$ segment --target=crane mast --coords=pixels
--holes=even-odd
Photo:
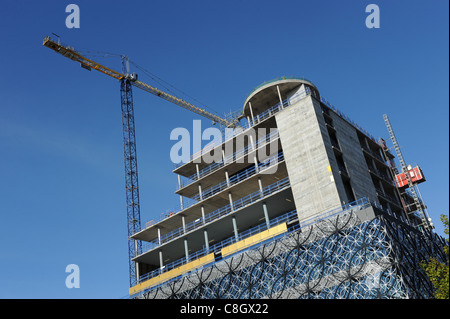
[[[124,156],[125,172],[126,205],[127,213],[128,248],[129,260],[129,274],[130,286],[133,286],[135,280],[138,276],[137,264],[131,260],[142,253],[142,242],[130,238],[133,234],[141,230],[140,208],[139,195],[138,176],[137,159],[133,101],[131,80],[125,77],[120,80],[120,89],[123,133]],[[127,71],[126,58],[122,56],[122,69]]]
[[[88,70],[96,70],[120,81],[120,89],[123,133],[125,176],[128,238],[130,288],[134,284],[139,274],[136,263],[134,263],[132,259],[142,253],[142,243],[137,240],[133,240],[130,236],[141,230],[137,159],[134,116],[134,111],[132,91],[132,86],[134,86],[209,119],[226,127],[235,127],[239,119],[235,119],[231,121],[227,120],[189,103],[177,97],[138,80],[136,74],[130,74],[128,64],[128,58],[122,55],[122,73],[113,70],[83,56],[72,47],[61,44],[59,40],[55,41],[48,36],[44,38],[43,45],[68,58],[76,62],[79,62],[82,67]]]

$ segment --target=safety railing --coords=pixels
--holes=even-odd
[[[312,93],[308,87],[305,87],[305,90],[300,91],[288,98],[281,102],[280,102],[263,112],[258,114],[251,119],[250,118],[250,123],[245,123],[241,125],[238,129],[227,129],[225,136],[222,136],[221,145],[230,140],[239,134],[244,134],[245,130],[256,125],[274,115],[285,108],[294,103],[310,95]],[[190,156],[189,162],[209,152],[219,145],[212,142],[207,145],[201,150]],[[180,164],[175,164],[175,169],[188,163],[183,162],[178,163]]]
[[[394,216],[392,212],[386,209],[375,202],[365,197],[342,206],[312,217],[308,219],[288,227],[287,231],[269,239],[273,241],[285,236],[289,236],[293,232],[313,225],[319,222],[350,211],[354,213],[358,211],[372,206],[376,207],[389,215]],[[267,228],[266,224],[262,224],[242,233],[236,239],[234,235],[212,246],[208,249],[204,248],[193,254],[187,259],[183,258],[166,265],[162,268],[157,269],[140,277],[138,282],[142,282],[191,261],[201,257],[209,253],[218,252],[224,247],[251,236],[259,232],[263,231]],[[297,212],[294,210],[283,215],[271,221],[269,227],[273,227],[284,222],[288,223],[293,220],[297,219]],[[267,241],[263,241],[251,246],[253,249],[261,246],[267,243]],[[227,255],[228,258],[251,247],[246,247],[233,254]],[[166,283],[177,278],[172,278],[171,280],[163,282]],[[404,217],[402,221],[407,222]],[[206,264],[201,267],[207,266]]]
[[[309,226],[318,222],[324,220],[341,213],[346,212],[351,209],[355,211],[364,209],[368,207],[373,205],[373,203],[365,197],[364,197],[352,202],[344,205],[334,209],[314,216],[308,219],[306,219],[300,222],[300,227],[303,228]]]
[[[376,143],[377,143],[376,139],[369,133],[350,118],[345,114],[338,109],[328,101],[324,98],[321,95],[320,100],[320,101],[331,109],[338,115],[342,118],[344,119],[350,124],[363,133],[368,137],[374,141]]]
[[[190,176],[185,180],[181,182],[177,189],[183,188],[189,185],[203,177],[212,173],[227,165],[244,157],[254,150],[257,150],[268,145],[269,144],[279,138],[279,134],[277,129],[273,130],[265,136],[257,140],[254,146],[250,144],[231,154],[225,156],[220,162],[216,162],[210,165],[196,173]]]
[[[208,214],[203,218],[198,219],[186,224],[184,227],[180,227],[169,232],[152,241],[142,243],[143,245],[142,251],[147,251],[156,248],[162,244],[181,236],[186,233],[196,229],[204,225],[231,213],[239,209],[249,205],[271,194],[290,186],[288,176],[268,186],[264,187],[262,191],[257,191],[230,203]]]
[[[268,168],[276,165],[280,162],[284,160],[283,152],[279,152],[281,153],[272,156],[267,159],[263,162],[253,165],[241,172],[237,174],[230,177],[228,181],[226,180],[218,184],[206,189],[200,194],[193,196],[192,199],[199,201],[204,200],[234,185],[247,179]]]
[[[207,248],[205,247],[189,255],[188,258],[184,257],[167,264],[160,268],[143,275],[139,277],[139,283],[149,279],[168,271],[181,266],[187,263],[202,257],[208,254],[219,252],[223,248],[230,245],[247,238],[259,233],[270,228],[278,225],[282,223],[288,223],[296,219],[297,219],[297,212],[293,210],[269,221],[269,228],[266,222],[259,225],[249,229],[241,233],[239,233],[237,237],[233,235]]]
[[[198,194],[192,197],[188,198],[183,198],[183,205],[179,207],[167,210],[166,212],[161,213],[159,220],[154,219],[146,223],[146,228],[150,227],[157,223],[174,215],[202,201],[207,199],[216,194],[241,182],[265,170],[276,166],[284,160],[283,152],[280,152],[255,165],[251,166],[245,170],[237,174],[230,177],[228,183],[226,180],[202,191],[202,195]]]
[[[294,79],[306,81],[312,83],[311,81],[303,77],[285,76],[281,77],[279,77],[269,81],[266,81],[263,83],[254,88],[247,96],[247,98],[254,92],[258,89],[268,84],[278,81],[289,79]]]
[[[300,100],[312,94],[309,87],[306,86],[304,90],[298,92],[292,96],[280,102],[263,112],[258,114],[251,119],[250,118],[250,123],[245,123],[241,125],[241,129],[227,130],[227,134],[222,139],[224,143],[233,138],[238,134],[240,134],[250,127],[254,126],[277,113],[290,105],[295,103]],[[379,144],[373,135],[372,135],[360,126],[344,113],[342,112],[322,96],[320,96],[320,101],[341,117],[376,143]],[[201,150],[190,157],[190,161],[207,153],[218,146],[212,142],[207,145]],[[183,162],[175,165],[175,169],[187,163]]]
[[[263,112],[258,114],[255,116],[250,120],[251,126],[254,126],[267,119],[271,117],[290,105],[294,104],[294,99],[295,101],[296,102],[310,95],[311,93],[310,89],[307,87],[305,87],[305,90],[300,91],[293,95],[293,96],[286,99]]]

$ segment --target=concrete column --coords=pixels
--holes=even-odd
[[[178,181],[178,189],[182,188],[181,187],[181,177],[178,173],[177,175]]]
[[[232,218],[233,228],[235,236],[236,241],[238,241],[239,235],[238,237],[238,232],[236,218],[233,216]]]
[[[230,191],[229,194],[228,192],[230,205],[232,212],[234,209],[234,207],[231,193]]]
[[[226,156],[225,151],[224,149],[221,149],[222,155],[222,160],[225,166],[226,163],[227,165],[226,159],[225,161]]]
[[[265,202],[263,204],[263,210],[266,223],[268,230],[270,227],[270,221],[269,219],[267,206]]]
[[[196,164],[197,178],[198,179],[200,178],[200,174],[199,171],[200,173],[199,167],[199,166],[200,165]]]
[[[250,117],[248,116],[246,117],[248,122],[248,126],[250,127],[251,125]]]
[[[138,283],[140,282],[139,277],[140,277],[139,270],[139,263],[137,262],[135,262],[135,270],[136,282]]]
[[[134,256],[136,256],[142,252],[138,250],[138,241],[136,240],[134,240],[135,252],[136,255]]]
[[[205,228],[204,233],[205,245],[206,251],[208,254],[209,250],[209,242],[207,230]]]
[[[159,250],[159,255],[160,269],[161,273],[163,268],[164,267],[163,263],[163,259],[162,250]]]
[[[203,222],[203,224],[207,223],[205,221],[205,212],[204,207],[205,206],[201,205],[201,210]]]
[[[225,174],[227,185],[227,187],[230,187],[230,182],[229,177],[228,170],[225,170]]]
[[[253,121],[254,117],[253,110],[251,104],[251,102],[249,102],[249,106],[250,112],[252,119],[252,124],[254,124]]]
[[[186,232],[186,231],[185,216],[183,215],[181,215],[182,219],[182,225],[184,233]]]
[[[158,236],[158,244],[161,245],[161,235],[160,228],[157,228]]]
[[[256,150],[253,157],[255,168],[255,172],[258,173],[259,171],[258,163],[256,155]]]
[[[180,195],[180,207],[182,211],[184,208],[184,202],[183,197],[184,196]]]
[[[187,240],[185,237],[184,241],[185,255],[186,261],[189,261],[188,245],[188,244]]]
[[[249,138],[252,150],[254,150],[256,145],[255,144],[255,140],[254,142],[253,135],[251,134],[249,134]]]
[[[263,188],[261,178],[262,177],[258,177],[258,184],[260,189],[261,195],[263,192]]]
[[[279,88],[279,87],[277,84],[277,89],[280,102],[280,109],[283,109],[283,102]]]
[[[201,185],[199,182],[198,187],[199,191],[199,195],[200,201],[203,200],[203,197]]]

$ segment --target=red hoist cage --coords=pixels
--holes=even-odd
[[[420,167],[418,166],[417,166],[413,168],[409,165],[408,166],[408,173],[410,177],[412,183],[414,183],[418,184],[423,182],[426,180],[422,171]],[[408,181],[405,175],[405,173],[400,173],[395,176],[395,182],[397,186],[397,187],[401,188],[409,186],[408,185]]]

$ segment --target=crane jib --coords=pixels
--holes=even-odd
[[[55,41],[48,36],[44,38],[43,45],[72,60],[80,63],[82,67],[89,70],[93,69],[120,80],[127,76],[100,64],[85,57],[79,53],[72,47],[61,44],[59,40]],[[236,122],[231,122],[219,116],[208,112],[177,97],[160,90],[140,81],[135,80],[131,80],[132,85],[182,107],[195,113],[227,127],[231,127],[236,125]]]

